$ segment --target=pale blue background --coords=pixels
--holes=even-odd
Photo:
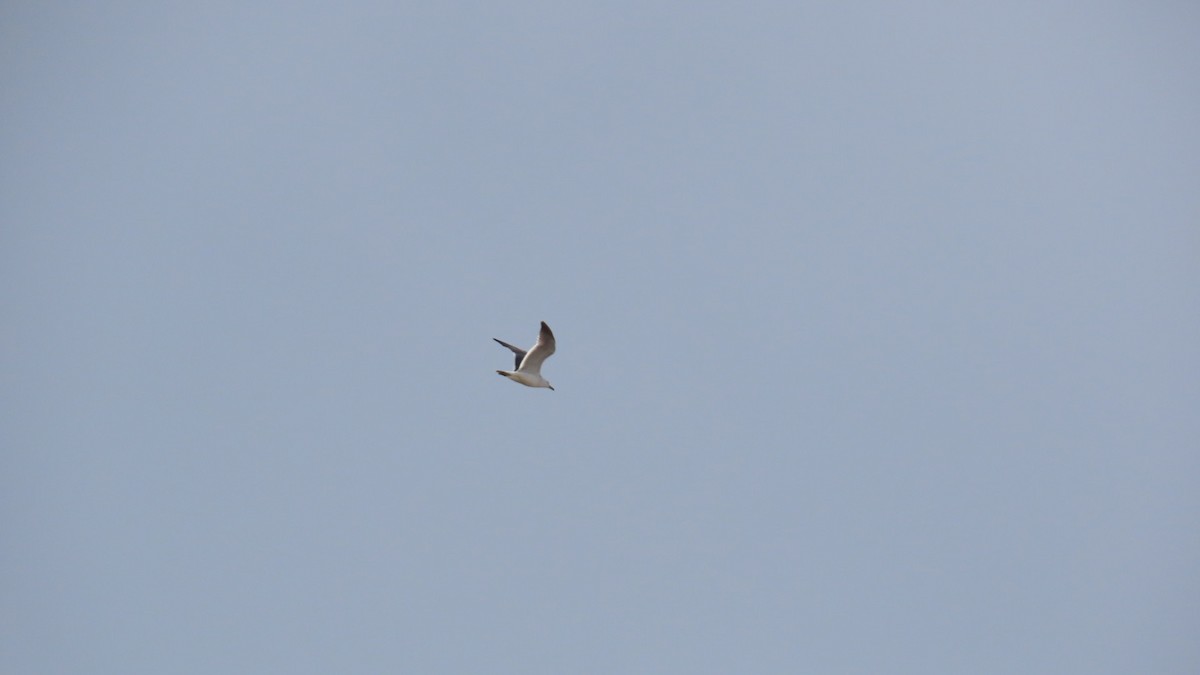
[[[1200,8],[1192,2],[662,3],[642,2],[6,3],[0,13],[0,445],[0,671],[7,673],[1200,673]],[[558,391],[526,389],[494,375],[511,357],[490,338],[530,345],[542,319],[556,330],[559,348],[544,370]]]

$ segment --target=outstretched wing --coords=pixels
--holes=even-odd
[[[540,373],[540,368],[543,362],[555,352],[556,345],[554,336],[547,324],[543,320],[537,342],[534,346],[524,357],[518,367],[519,371],[531,373]]]
[[[527,352],[512,345],[495,338],[492,339],[515,353],[515,363],[514,368],[519,369],[523,360],[526,356]]]

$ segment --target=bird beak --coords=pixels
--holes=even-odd
[[[555,390],[553,386],[549,386],[548,384],[548,388],[553,391]]]

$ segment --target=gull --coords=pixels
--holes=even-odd
[[[492,338],[497,342],[515,353],[515,371],[496,370],[498,374],[529,387],[545,387],[554,391],[554,387],[539,373],[542,363],[555,352],[555,339],[548,325],[543,320],[537,342],[528,352],[498,339]]]

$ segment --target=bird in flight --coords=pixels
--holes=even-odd
[[[555,339],[548,325],[542,321],[539,336],[536,343],[528,352],[498,339],[492,338],[497,342],[515,353],[515,371],[496,370],[498,374],[529,387],[543,387],[554,390],[553,386],[540,373],[540,369],[544,361],[555,352]]]

